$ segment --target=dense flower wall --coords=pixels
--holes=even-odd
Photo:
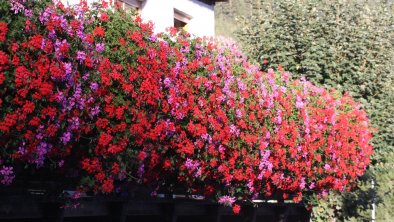
[[[351,188],[352,182],[365,171],[372,153],[370,126],[366,114],[351,97],[317,87],[304,79],[294,80],[283,70],[262,72],[255,66],[249,63],[233,43],[224,40],[194,38],[171,29],[168,34],[154,34],[150,23],[142,23],[141,19],[119,10],[108,10],[106,2],[89,8],[83,3],[76,7],[66,8],[61,3],[49,4],[33,1],[14,0],[1,3],[0,30],[0,176],[2,185],[10,185],[23,170],[15,165],[64,172],[72,168],[76,172],[74,177],[81,180],[81,189],[104,193],[114,193],[120,185],[133,180],[161,189],[172,190],[176,187],[184,188],[188,193],[202,194],[223,204],[233,206],[236,213],[240,208],[235,203],[265,197],[292,198],[298,202],[311,193],[323,195],[332,189],[343,190]]]

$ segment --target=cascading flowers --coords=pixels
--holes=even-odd
[[[351,97],[317,87],[305,80],[292,80],[284,70],[261,72],[245,58],[233,43],[215,39],[192,38],[187,34],[170,30],[170,34],[153,34],[151,24],[141,22],[140,18],[118,10],[105,10],[107,3],[94,5],[90,10],[84,3],[77,7],[64,7],[61,3],[49,4],[41,9],[26,1],[15,1],[7,7],[9,11],[0,17],[0,139],[0,180],[6,186],[18,177],[17,164],[42,168],[55,168],[57,172],[77,171],[76,177],[80,179],[82,188],[104,193],[113,193],[119,185],[133,179],[154,187],[168,189],[180,187],[192,194],[202,194],[232,208],[236,214],[240,211],[240,203],[259,198],[292,198],[299,203],[311,193],[323,195],[330,190],[343,190],[351,188],[352,182],[365,171],[372,153],[370,128],[366,114]],[[5,18],[11,13],[11,19],[22,20],[24,29],[12,30],[12,36]]]

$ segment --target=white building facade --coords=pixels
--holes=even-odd
[[[193,35],[201,37],[204,36],[215,36],[215,27],[214,4],[220,1],[229,1],[227,0],[112,0],[115,2],[125,8],[136,8],[144,21],[150,21],[154,22],[155,32],[163,32],[169,27],[175,27],[184,29]],[[67,4],[75,4],[79,2],[79,0],[61,0]],[[99,1],[97,0],[88,0],[88,2]]]

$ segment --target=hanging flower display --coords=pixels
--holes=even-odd
[[[9,2],[8,12],[0,16],[0,181],[4,185],[9,185],[19,174],[14,165],[24,165],[37,168],[49,168],[62,173],[72,168],[77,171],[76,177],[81,179],[81,188],[103,193],[113,193],[118,185],[133,180],[155,187],[170,190],[176,187],[184,188],[189,194],[200,194],[232,207],[237,214],[240,210],[240,201],[266,197],[292,198],[299,203],[304,195],[311,193],[322,195],[331,190],[343,190],[351,188],[352,182],[365,171],[372,153],[371,130],[366,114],[350,96],[318,87],[303,79],[294,81],[284,70],[262,72],[248,61],[233,43],[224,40],[195,38],[170,30],[169,34],[153,34],[152,24],[141,22],[140,18],[118,10],[108,10],[101,5],[95,5],[89,9],[84,4],[68,8],[59,3],[55,5],[15,0]],[[12,26],[6,18],[13,19]]]

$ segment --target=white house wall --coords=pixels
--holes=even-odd
[[[174,17],[173,0],[146,0],[142,2],[141,16],[144,21],[150,21],[154,22],[155,32],[164,32],[166,28],[171,27],[174,25]]]
[[[196,0],[169,0],[165,2],[173,1],[174,8],[192,17],[188,25],[188,31],[192,34],[199,36],[214,36],[215,32],[214,13],[214,9],[213,5],[209,5],[200,2]]]
[[[196,0],[141,0],[141,7],[140,11],[142,19],[145,21],[152,21],[154,24],[155,32],[164,32],[167,27],[174,27],[174,9],[175,9],[191,17],[190,21],[188,23],[188,32],[194,35],[199,36],[214,36],[215,32],[214,13],[214,6],[203,3]],[[80,0],[60,0],[65,4],[71,5],[78,4]],[[88,0],[88,3],[91,3],[99,0]],[[123,0],[126,2],[128,0]]]

